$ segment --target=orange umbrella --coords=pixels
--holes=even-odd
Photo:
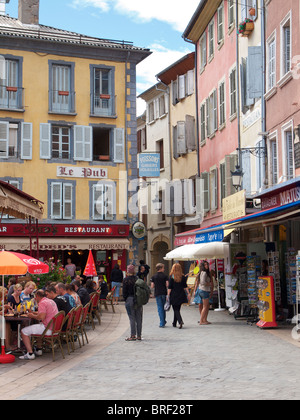
[[[93,256],[92,252],[90,249],[86,266],[83,274],[87,277],[93,276],[97,276],[97,273]]]
[[[2,286],[4,289],[4,275],[25,275],[27,272],[31,274],[44,274],[49,272],[49,266],[36,259],[24,254],[17,253],[4,251],[0,251],[0,275],[2,275]],[[15,357],[9,354],[5,354],[5,329],[4,306],[4,294],[3,292],[2,301],[3,314],[2,319],[2,351],[0,357],[0,364],[11,363],[15,361]]]

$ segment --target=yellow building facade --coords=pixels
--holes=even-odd
[[[0,179],[36,197],[44,203],[44,218],[38,229],[28,224],[23,224],[4,215],[3,222],[6,228],[0,238],[2,248],[25,252],[30,250],[28,237],[33,234],[32,249],[45,259],[52,257],[65,261],[69,256],[81,269],[89,250],[93,250],[97,262],[109,272],[114,263],[120,263],[124,270],[127,262],[136,260],[136,243],[130,232],[134,219],[127,211],[128,193],[128,182],[137,176],[136,161],[137,148],[136,131],[136,65],[150,54],[149,50],[136,47],[126,42],[98,39],[33,23],[29,24],[22,15],[17,19],[0,15],[0,64],[1,72],[0,95]],[[32,22],[36,22],[36,16],[31,16]]]

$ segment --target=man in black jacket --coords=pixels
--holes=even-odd
[[[80,281],[77,280],[73,282],[73,284],[75,288],[75,290],[79,297],[81,301],[81,303],[83,307],[88,303],[90,302],[90,296],[87,290],[82,286]]]

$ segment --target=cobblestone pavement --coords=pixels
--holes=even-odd
[[[155,300],[151,300],[144,310],[143,337],[142,342],[125,342],[129,324],[123,303],[116,307],[116,314],[104,312],[102,320],[102,325],[88,331],[89,344],[62,359],[58,350],[54,364],[50,353],[31,361],[26,362],[18,360],[13,364],[0,366],[0,377],[1,399],[70,400],[80,399],[117,400],[224,400],[281,399],[294,400],[300,398],[300,352],[299,343],[291,339],[291,328],[271,331],[261,330],[254,325],[249,325],[243,320],[236,320],[226,312],[209,312],[209,320],[213,324],[205,326],[198,326],[199,313],[197,308],[193,306],[181,308],[185,326],[180,330],[172,327],[172,309],[167,315],[168,324],[165,328],[158,328],[158,318]]]

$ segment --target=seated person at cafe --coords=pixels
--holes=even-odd
[[[95,293],[97,290],[97,286],[94,280],[90,279],[88,281],[87,279],[86,285],[85,287],[89,294]]]
[[[67,314],[68,314],[72,308],[69,302],[65,297],[58,294],[54,285],[50,285],[52,286],[48,286],[45,291],[45,294],[48,299],[52,299],[56,304],[58,309],[58,311],[64,311],[66,315]]]
[[[27,302],[25,301],[30,301],[34,298],[33,293],[36,288],[36,284],[32,281],[30,281],[26,283],[23,291],[20,296],[21,302],[22,303]]]
[[[55,285],[55,287],[57,294],[64,297],[68,302],[72,308],[74,308],[76,307],[76,303],[74,299],[67,291],[66,285],[63,283],[59,283]]]
[[[38,311],[34,313],[29,313],[27,317],[39,322],[29,326],[22,329],[21,332],[22,339],[27,351],[25,355],[20,357],[20,359],[27,360],[31,360],[35,359],[35,355],[42,355],[41,343],[40,342],[34,354],[31,344],[31,338],[30,338],[32,334],[37,334],[41,335],[45,330],[48,324],[54,316],[58,313],[58,309],[56,303],[52,300],[45,297],[45,292],[42,290],[38,290],[35,294],[35,298],[38,305]]]
[[[88,303],[90,302],[90,296],[87,290],[81,285],[80,281],[75,280],[73,283],[76,293],[78,294],[81,301],[81,304],[84,306]]]
[[[19,304],[21,303],[21,299],[20,296],[22,292],[23,289],[21,284],[18,283],[13,286],[13,292],[10,296],[9,295],[7,300],[10,304],[12,308],[12,309],[16,309]]]

